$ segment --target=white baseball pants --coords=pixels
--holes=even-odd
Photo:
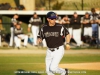
[[[24,41],[24,46],[26,46],[28,41],[28,36],[23,34],[21,34],[19,35],[17,36],[19,37],[15,36],[14,38],[16,46],[16,47],[20,47],[22,38]]]
[[[9,46],[13,46],[13,42],[14,32],[14,28],[12,26],[10,29],[11,34]]]
[[[79,29],[73,29],[73,37],[77,44],[77,46],[80,46],[82,44],[81,37],[81,28]]]
[[[90,35],[88,36],[92,37],[92,27],[84,27],[84,35]]]
[[[53,52],[48,49],[50,48],[47,49],[46,60],[46,69],[47,75],[54,75],[54,73],[60,73],[61,75],[65,75],[66,72],[65,69],[59,68],[58,65],[60,62],[64,54],[64,47],[62,46],[60,46],[58,50],[56,47],[54,52],[53,50]]]
[[[71,36],[72,36],[72,28],[68,28],[68,30]]]
[[[37,36],[39,32],[39,27],[37,26],[32,26],[32,32],[34,40],[34,45],[37,45]]]

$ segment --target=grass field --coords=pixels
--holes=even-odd
[[[47,74],[43,72],[45,72],[45,54],[2,54],[1,52],[0,57],[0,75],[45,75]],[[92,62],[100,62],[100,54],[65,54],[61,62],[61,64],[72,63],[77,63]],[[70,70],[69,72],[70,74],[68,75],[100,75],[100,70],[83,70],[69,69]]]

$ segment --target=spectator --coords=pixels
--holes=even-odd
[[[84,33],[84,36],[88,36],[92,37],[92,31],[91,22],[91,18],[88,12],[87,12],[84,14],[86,15],[81,18],[81,22],[83,26],[84,30],[83,29]]]
[[[82,45],[81,36],[81,26],[80,21],[81,19],[79,15],[78,17],[78,15],[75,11],[71,19],[71,22],[73,30],[73,38],[76,42],[78,47],[79,46]]]
[[[21,42],[22,38],[24,40],[24,44],[23,47],[27,47],[28,37],[28,36],[23,33],[23,30],[19,24],[16,24],[15,30],[15,34],[14,38],[15,44],[18,49],[20,49]]]
[[[11,20],[11,25],[10,29],[11,33],[10,42],[9,46],[11,46],[9,47],[13,46],[14,34],[14,28],[16,27],[17,23],[22,24],[22,22],[20,21],[18,22],[17,18],[18,20],[19,16],[18,14],[14,14],[13,18]]]
[[[36,12],[32,15],[34,16],[30,18],[28,28],[28,32],[30,32],[30,28],[31,28],[33,36],[34,42],[34,44],[32,45],[37,46],[37,37],[39,30],[39,26],[41,25],[42,21],[40,17],[38,16]]]

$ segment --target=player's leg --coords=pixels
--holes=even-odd
[[[28,35],[23,34],[22,33],[19,37],[24,40],[24,44],[22,45],[27,46],[28,39]]]
[[[66,72],[65,69],[59,68],[58,66],[64,54],[64,47],[62,46],[60,46],[59,49],[57,49],[52,53],[53,57],[50,67],[50,71],[54,73],[58,73],[62,75],[65,75]]]
[[[90,34],[88,34],[91,38],[92,36],[92,27],[88,27],[88,33]]]
[[[36,46],[37,44],[37,37],[39,32],[39,28],[40,27],[36,26]]]
[[[88,28],[86,27],[84,27],[84,36],[87,35],[88,35]]]
[[[13,30],[14,30],[12,26],[10,29],[11,34],[9,46],[13,46],[13,37],[14,35],[13,32],[14,34]]]
[[[26,35],[24,35],[25,39],[24,37],[24,46],[27,46],[28,40],[28,36]]]
[[[68,30],[71,36],[72,36],[72,28],[69,28]]]
[[[46,64],[46,71],[47,75],[54,75],[50,70],[50,66],[53,58],[52,53],[49,49],[47,51],[45,60]]]
[[[81,36],[81,28],[79,29],[74,29],[73,32],[73,37],[77,44],[77,46],[78,46],[82,45]]]
[[[32,32],[34,41],[34,45],[37,45],[37,31],[36,33],[37,29],[36,26],[32,26]]]
[[[19,47],[20,49],[20,45],[21,39],[16,36],[15,35],[14,39],[16,47]]]

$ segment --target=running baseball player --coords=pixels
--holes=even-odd
[[[68,30],[62,25],[56,23],[56,14],[53,12],[48,12],[47,15],[47,19],[48,23],[43,26],[40,30],[38,36],[37,44],[38,42],[38,44],[42,42],[43,38],[44,40],[45,38],[47,45],[48,50],[47,48],[46,61],[46,69],[47,75],[55,75],[53,74],[58,73],[62,75],[68,75],[68,69],[63,69],[58,67],[58,65],[60,62],[64,54],[64,48],[63,44],[64,44],[62,36],[65,36],[66,40],[66,48],[69,49],[70,49],[69,43],[70,41],[70,36]]]

